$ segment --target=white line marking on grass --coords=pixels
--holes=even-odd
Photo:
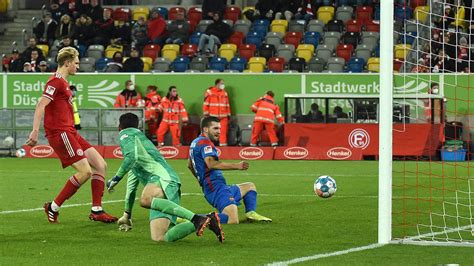
[[[30,209],[26,209],[14,210],[0,211],[0,214],[8,214],[26,212],[40,211],[45,210],[42,208],[34,208]],[[67,204],[60,207],[62,208],[66,208],[84,206],[93,204],[90,202],[88,203],[71,204]],[[106,204],[111,203],[124,202],[124,200],[110,200],[108,201],[104,201],[101,203]]]
[[[273,262],[266,265],[270,266],[280,266],[287,265],[304,262],[309,261],[317,260],[323,258],[338,256],[360,251],[374,249],[384,246],[386,244],[372,244],[370,245],[357,247],[344,250],[327,253],[317,254],[310,256],[302,257],[289,260],[285,261]]]

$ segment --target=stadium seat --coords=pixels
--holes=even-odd
[[[196,44],[184,44],[183,46],[182,44],[181,54],[182,56],[193,57],[196,55],[197,51],[198,48]]]
[[[95,58],[89,57],[84,57],[80,59],[80,63],[79,72],[94,72],[95,70]]]
[[[325,62],[326,63],[331,56],[332,58],[333,51],[334,51],[333,47],[331,47],[327,45],[320,45],[316,48],[315,52],[315,56],[319,58]]]
[[[159,57],[160,52],[161,48],[159,45],[149,44],[147,46],[146,44],[143,50],[143,56],[146,57],[150,57],[152,60],[153,61],[158,57]]]
[[[188,18],[192,25],[197,25],[202,18],[202,12],[200,8],[194,7],[190,7],[188,11]]]
[[[193,44],[198,45],[199,43],[200,37],[202,34],[202,32],[196,31],[191,35],[189,40],[190,44]]]
[[[129,22],[130,20],[131,15],[131,11],[129,8],[119,7],[120,8],[116,8],[113,13],[113,19],[116,20],[120,21]]]
[[[189,65],[190,61],[188,57],[184,57],[180,56],[181,57],[176,57],[172,64],[171,65],[171,70],[175,72],[185,72],[189,67]]]
[[[241,10],[240,7],[236,6],[229,6],[225,8],[224,13],[224,19],[227,19],[233,21],[231,22],[235,22],[240,19],[241,14]]]
[[[184,7],[180,7],[176,6],[175,7],[171,7],[168,11],[168,20],[172,20],[170,21],[176,20],[176,16],[178,12],[182,12],[182,13],[186,14],[186,9]]]
[[[354,57],[350,59],[347,66],[348,66],[348,72],[357,73],[361,73],[364,71],[365,63],[364,59]]]
[[[320,33],[318,32],[313,32],[307,31],[306,33],[305,31],[304,42],[306,44],[311,44],[315,47],[317,47],[319,43],[320,37]]]
[[[266,36],[265,37],[265,43],[267,44],[271,44],[277,47],[282,43],[283,34],[280,32],[268,32]]]
[[[342,43],[344,44],[348,44],[352,45],[355,49],[358,45],[360,40],[360,34],[356,32],[346,32],[342,37]]]
[[[395,45],[394,50],[394,58],[405,60],[406,57],[411,48],[411,45],[409,44],[397,44],[399,45]]]
[[[403,44],[408,44],[412,45],[415,40],[417,36],[417,33],[415,32],[407,32],[406,34],[402,34],[400,37],[400,42]],[[393,40],[396,41],[396,39]]]
[[[233,27],[234,32],[242,32],[244,37],[246,35],[247,35],[250,30],[251,24],[249,21],[245,20],[236,20]]]
[[[352,6],[339,6],[336,11],[335,17],[337,20],[341,20],[345,23],[350,20],[352,20],[354,11]]]
[[[294,57],[295,49],[296,48],[292,45],[288,44],[281,44],[277,49],[277,56],[280,57],[284,58],[285,62],[287,62],[292,58]]]
[[[252,24],[251,28],[253,32],[258,32],[262,37],[266,35],[268,31],[270,23],[267,19],[258,19],[260,20],[255,20]]]
[[[361,38],[361,42],[362,44],[366,44],[374,46],[378,44],[380,36],[381,35],[377,32],[363,32]]]
[[[247,61],[245,58],[241,57],[235,57],[230,60],[228,68],[230,69],[228,70],[234,70],[238,72],[243,72],[246,67],[247,63]]]
[[[309,60],[313,57],[314,51],[315,49],[313,45],[309,44],[301,44],[297,47],[296,52],[296,56],[300,58],[302,58],[306,61],[305,62],[311,61]]]
[[[299,72],[304,72],[306,67],[306,61],[304,58],[298,57],[293,57],[295,58],[291,58],[288,63],[288,70],[291,70]]]
[[[223,22],[228,25],[229,25],[229,26],[232,30],[234,23],[233,21],[228,19],[225,19],[221,21]]]
[[[234,44],[222,44],[219,49],[219,56],[224,58],[228,61],[230,61],[235,55],[237,51],[237,46]]]
[[[341,44],[337,46],[336,51],[336,56],[339,57],[343,58],[346,62],[349,61],[352,55],[354,49],[352,45],[350,44]]]
[[[49,46],[46,44],[37,44],[37,46],[42,52],[43,56],[46,56],[44,57],[48,56],[49,50]]]
[[[248,62],[248,70],[250,70],[252,72],[259,73],[264,72],[266,64],[266,59],[262,57],[252,57]]]
[[[319,73],[323,71],[325,66],[325,61],[319,58],[315,57],[314,57],[308,62],[307,67],[309,72],[312,72]]]
[[[361,58],[365,61],[366,63],[371,56],[373,51],[373,46],[367,45],[362,45],[364,44],[360,45],[355,49],[355,57],[360,58]]]
[[[400,20],[402,21],[411,19],[413,15],[412,14],[412,10],[410,7],[404,6],[396,6],[394,12],[395,20]]]
[[[219,71],[217,72],[222,72],[226,69],[227,63],[228,62],[226,58],[222,57],[212,57],[209,63],[209,69]]]
[[[57,61],[56,63],[55,58],[51,57],[50,57],[46,58],[46,60],[47,64],[51,70],[56,70],[57,68]]]
[[[375,21],[370,20],[368,21],[367,21],[365,26],[365,30],[369,32],[379,32],[380,30],[380,24],[378,23],[373,22]]]
[[[328,59],[327,66],[327,70],[331,72],[337,73],[341,73],[344,72],[345,61],[343,58],[339,57],[332,57]]]
[[[370,72],[379,72],[380,70],[380,61],[378,57],[370,57],[367,63],[367,70]]]
[[[335,20],[330,20],[326,26],[326,30],[329,32],[337,32],[342,33],[344,30],[344,24],[342,20],[337,20],[333,19]]]
[[[153,64],[153,67],[154,71],[159,72],[166,72],[170,71],[170,60],[166,58],[161,57],[157,57],[159,58],[156,58]]]
[[[230,37],[229,36],[228,43],[232,43],[236,45],[239,48],[243,43],[244,38],[244,34],[243,32],[235,31],[234,32]]]
[[[350,20],[346,22],[346,31],[349,32],[356,32],[360,33],[362,30],[362,23],[358,20]]]
[[[459,6],[461,7],[458,7],[456,12],[454,22],[451,23],[452,26],[456,27],[460,27],[464,29],[468,28],[467,27],[465,17],[466,16],[465,13],[466,12],[464,7],[463,6]],[[469,27],[471,24],[470,22]]]
[[[209,25],[213,23],[213,21],[211,20],[200,20],[197,26],[196,25],[196,30],[203,33],[205,32],[208,26]]]
[[[335,47],[340,43],[341,35],[341,33],[339,32],[326,32],[324,35],[324,41],[323,43],[327,45],[331,45]]]
[[[429,6],[417,6],[414,11],[415,17],[414,17],[417,22],[422,23],[426,23],[428,17],[430,12],[430,10]]]
[[[141,17],[143,17],[147,22],[150,11],[148,7],[144,7],[140,6],[141,7],[135,7],[132,11],[132,20],[136,21]]]
[[[86,54],[87,48],[86,46],[82,44],[78,44],[77,47],[77,49],[79,53],[79,57],[84,57]]]
[[[104,71],[107,65],[111,60],[111,59],[104,57],[101,58],[97,60],[96,61],[95,68],[97,71],[102,72]]]
[[[208,58],[203,56],[197,56],[192,59],[189,65],[189,68],[192,70],[199,72],[203,72],[207,70],[208,60]]]
[[[296,47],[301,43],[302,35],[302,33],[300,32],[287,32],[284,38],[284,43],[287,44],[291,44],[295,46]]]
[[[307,31],[316,32],[320,32],[318,33],[322,34],[324,33],[324,29],[325,25],[324,22],[323,22],[319,20],[310,20],[308,23],[307,27]]]
[[[378,6],[375,6],[374,12],[374,16],[373,19],[379,21],[380,21],[380,5],[376,5]]]
[[[333,19],[335,11],[333,6],[322,6],[317,10],[317,14],[318,20],[322,21],[325,24],[329,23],[327,22]]]
[[[143,60],[144,66],[143,71],[145,72],[149,72],[151,69],[154,59],[150,57],[144,56],[145,57],[141,57],[142,62]]]
[[[255,8],[255,6],[247,6],[243,8],[242,13],[243,14],[244,14],[248,11],[253,10],[253,11],[257,10]],[[248,21],[248,18],[247,20],[246,16],[242,16],[243,18],[244,19]]]
[[[402,65],[403,65],[404,61],[399,59],[396,59],[396,57],[393,61],[393,71],[395,72],[399,72]]]
[[[291,32],[299,32],[304,33],[305,29],[305,20],[291,20],[288,25],[288,31]]]
[[[155,11],[159,12],[160,14],[165,20],[168,19],[168,9],[165,7],[153,7],[152,10],[152,12]]]
[[[165,44],[162,50],[162,54],[161,56],[170,60],[170,61],[174,61],[178,55],[179,53],[180,46],[176,44]]]
[[[250,32],[246,37],[246,44],[251,44],[255,45],[258,49],[262,44],[262,36],[257,32]]]
[[[242,45],[239,49],[239,56],[245,58],[248,62],[252,56],[253,58],[257,49],[255,45],[253,44],[244,44],[246,45]]]
[[[272,72],[283,72],[283,71],[285,67],[285,62],[284,58],[278,57],[271,57],[268,61],[268,70]]]
[[[426,4],[426,0],[411,0],[410,3],[412,9],[414,9],[419,6],[425,6]]]
[[[364,24],[368,21],[372,20],[373,8],[372,6],[357,6],[356,9],[356,19],[360,21]]]
[[[271,31],[274,32],[280,32],[284,34],[286,33],[288,26],[288,21],[286,20],[276,20],[276,19],[271,22]]]
[[[86,55],[88,57],[92,57],[96,59],[97,60],[101,58],[103,58],[104,54],[104,46],[100,45],[90,45],[87,50]]]
[[[111,59],[116,52],[120,52],[123,53],[123,46],[119,45],[108,45],[106,49],[105,50],[105,56]]]
[[[259,57],[264,57],[268,62],[269,58],[273,57],[276,51],[275,46],[271,44],[264,44],[258,49],[258,53]]]

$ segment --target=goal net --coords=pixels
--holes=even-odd
[[[422,1],[412,0],[410,1],[394,1],[394,61],[393,134],[424,141],[424,147],[421,152],[408,155],[397,155],[397,150],[406,148],[393,143],[392,197],[391,204],[392,239],[403,243],[457,245],[474,245],[474,170],[471,151],[471,119],[474,112],[474,104],[470,104],[474,94],[471,85],[473,81],[473,54],[471,29],[474,30],[471,17],[472,1],[456,0],[430,0]],[[403,97],[408,93],[416,95],[413,97]]]

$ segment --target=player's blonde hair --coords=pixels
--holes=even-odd
[[[63,66],[66,61],[72,62],[74,59],[75,58],[79,56],[79,53],[75,48],[71,47],[64,47],[58,52],[57,59],[58,64],[60,67]]]

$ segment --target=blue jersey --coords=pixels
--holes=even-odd
[[[221,170],[212,170],[208,169],[204,159],[207,157],[213,157],[217,160],[219,160],[217,150],[215,146],[209,138],[201,135],[197,138],[193,140],[190,146],[189,155],[193,167],[203,191],[205,195],[206,194],[213,192],[218,186],[227,184],[222,173]]]

